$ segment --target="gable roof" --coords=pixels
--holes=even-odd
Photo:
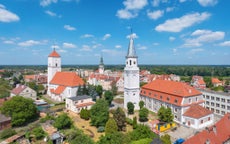
[[[182,82],[171,81],[167,80],[163,80],[157,79],[143,86],[142,89],[147,89],[151,90],[165,93],[182,97],[188,97],[190,96],[201,95],[201,92],[200,92],[194,88],[187,84]]]
[[[60,57],[60,55],[56,52],[55,48],[49,55],[48,57]]]
[[[199,118],[212,114],[213,112],[199,105],[194,105],[190,106],[190,108],[182,115],[189,117],[195,118]]]
[[[27,88],[27,86],[23,85],[17,84],[17,86],[10,92],[16,95],[19,95],[23,90]]]
[[[60,94],[64,91],[66,87],[64,86],[59,86],[54,90],[55,89],[51,89],[51,92],[55,94]]]
[[[212,78],[212,82],[213,84],[220,83],[222,82],[217,78]]]
[[[52,84],[66,86],[72,87],[82,85],[84,84],[84,81],[74,72],[56,72],[56,73],[53,78],[50,82],[50,84]]]
[[[214,125],[206,129],[190,138],[186,140],[183,144],[205,144],[208,140],[210,144],[218,144],[226,142],[228,140],[230,140],[230,130],[229,126],[230,122],[230,113],[227,113],[225,116]]]

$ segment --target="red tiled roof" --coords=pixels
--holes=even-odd
[[[212,82],[213,84],[220,83],[222,82],[217,78],[212,78]]]
[[[50,84],[60,85],[64,86],[68,86],[72,87],[82,85],[84,84],[84,81],[74,72],[56,72],[56,73],[53,78],[50,82]]]
[[[203,79],[199,79],[201,80],[198,80],[198,83],[201,85],[206,85],[206,84]]]
[[[199,118],[212,114],[213,112],[199,105],[194,105],[190,106],[190,107],[183,115],[188,117],[197,118],[195,119]]]
[[[224,117],[213,126],[206,129],[190,138],[183,143],[184,144],[205,144],[207,140],[211,144],[221,144],[227,141],[228,140],[230,140],[230,126],[229,128],[230,120],[230,113],[227,113]]]
[[[147,89],[165,93],[174,95],[182,97],[187,97],[191,96],[200,95],[201,93],[197,90],[189,85],[185,84],[187,83],[171,81],[165,80],[161,80],[157,79],[157,80],[151,82],[143,86],[142,89]]]
[[[50,53],[48,57],[60,57],[60,55],[54,50],[53,49],[52,53]]]
[[[16,95],[18,95],[28,86],[18,84],[18,85],[10,92]]]
[[[95,104],[95,102],[88,102],[86,103],[81,103],[76,105],[77,108],[88,106]]]
[[[55,90],[51,89],[51,92],[55,94],[60,94],[64,91],[66,87],[64,86],[58,86]]]

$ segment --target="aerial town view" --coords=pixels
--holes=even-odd
[[[77,0],[0,0],[0,144],[230,144],[230,30],[229,9],[230,1],[225,0]]]

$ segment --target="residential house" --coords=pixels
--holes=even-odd
[[[211,81],[214,87],[223,86],[223,82],[221,81],[217,78],[212,78]]]
[[[81,109],[90,109],[95,103],[92,99],[92,97],[85,95],[82,96],[70,97],[66,99],[66,109],[72,111],[76,113],[80,113]]]
[[[12,97],[17,95],[22,96],[26,98],[30,98],[34,100],[38,99],[37,98],[37,92],[29,87],[25,85],[17,84],[15,88],[12,90],[11,89],[11,93],[10,96]]]
[[[230,113],[227,113],[217,123],[212,126],[208,127],[204,130],[187,139],[183,144],[229,144],[230,142]]]
[[[0,113],[0,131],[11,127],[11,118],[4,115]]]
[[[206,83],[204,81],[202,76],[198,76],[196,75],[192,77],[191,84],[194,88],[201,89],[205,89],[206,87]]]
[[[205,107],[210,110],[214,112],[214,114],[221,116],[223,116],[227,113],[230,113],[230,93],[221,92],[211,91],[213,90],[209,90],[205,89],[207,90],[200,90],[200,91],[203,95],[203,97],[205,101]]]
[[[47,84],[47,75],[43,74],[36,74],[34,75],[24,75],[24,78],[25,82],[36,82],[38,84]]]
[[[205,124],[205,126],[209,124],[213,121],[213,117],[211,113],[212,112],[208,112],[207,113],[204,107],[204,100],[201,92],[200,92],[194,88],[187,84],[182,82],[178,82],[166,80],[155,80],[148,84],[144,85],[141,89],[140,96],[141,100],[143,100],[145,104],[145,107],[154,112],[158,112],[161,106],[170,107],[174,116],[174,120],[179,123],[182,124],[196,128],[202,128]],[[188,117],[191,119],[197,119],[197,121],[210,117],[210,121],[209,121],[204,120],[202,124],[200,123],[196,125],[191,124],[191,121],[189,121]],[[198,107],[196,109],[200,111],[201,111],[199,117],[196,117],[191,114],[186,115],[186,112],[191,113],[190,111],[194,112],[194,107]],[[203,114],[202,111],[205,111],[206,113]]]
[[[124,78],[122,77],[120,77],[117,81],[116,83],[117,91],[120,92],[124,92]]]

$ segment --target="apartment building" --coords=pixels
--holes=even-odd
[[[221,115],[219,116],[224,116],[227,112],[230,113],[230,93],[219,92],[208,90],[200,90],[198,91],[202,92],[204,100],[205,100],[205,107],[210,110],[214,112],[214,114]]]

